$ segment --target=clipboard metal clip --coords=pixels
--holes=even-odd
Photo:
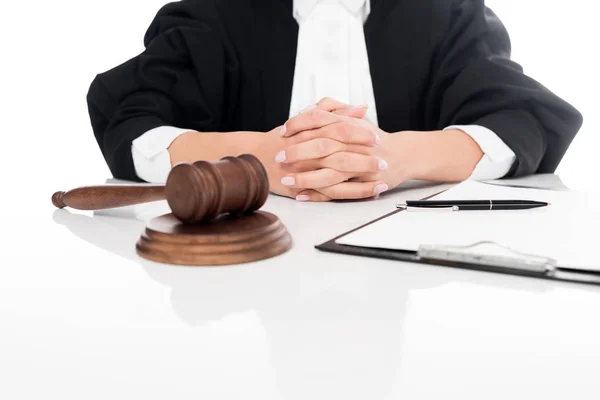
[[[555,273],[558,267],[557,261],[551,258],[542,257],[535,255],[523,253],[502,245],[489,241],[482,241],[471,245],[465,246],[425,245],[420,245],[417,254],[418,258],[433,261],[454,262],[466,264],[483,265],[495,268],[502,268],[514,270],[532,272],[546,275]],[[510,256],[500,255],[479,254],[473,251],[474,248],[483,245],[491,245],[496,246],[512,254]]]

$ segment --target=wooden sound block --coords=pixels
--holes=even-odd
[[[238,216],[223,215],[215,220],[200,224],[184,224],[171,213],[151,220],[136,246],[137,252],[142,258],[162,263],[191,266],[219,266],[245,263],[262,260],[280,255],[290,249],[292,245],[292,240],[286,228],[276,216],[268,212],[258,211],[246,215]]]

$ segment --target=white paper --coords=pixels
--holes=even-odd
[[[473,181],[466,181],[435,197],[434,200],[494,200],[509,199],[532,200],[550,202],[551,206],[528,210],[492,211],[463,211],[453,212],[435,211],[411,212],[403,211],[377,222],[337,240],[337,243],[345,245],[400,250],[417,251],[420,245],[467,246],[483,241],[490,241],[523,253],[555,259],[561,267],[600,271],[600,214],[595,196],[585,193],[495,186]],[[480,254],[491,252],[483,247],[476,250]]]

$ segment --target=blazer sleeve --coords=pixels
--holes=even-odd
[[[525,75],[521,66],[511,60],[511,45],[508,33],[498,17],[484,4],[484,0],[441,0],[436,2],[440,11],[436,25],[441,26],[439,44],[434,52],[431,83],[426,98],[427,120],[437,121],[437,129],[452,125],[481,125],[496,133],[515,153],[516,160],[506,177],[554,172],[582,124],[582,116],[578,111],[533,79]]]
[[[226,128],[236,96],[238,66],[234,51],[224,38],[216,9],[210,0],[183,0],[163,7],[152,22],[144,38],[145,50],[139,55],[107,72],[97,75],[91,84],[87,97],[88,108],[94,135],[109,168],[115,178],[140,181],[135,172],[131,149],[132,142],[147,131],[160,126],[183,126],[200,131],[215,131]]]

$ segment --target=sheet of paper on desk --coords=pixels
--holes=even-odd
[[[600,211],[594,196],[586,193],[495,186],[468,180],[433,198],[437,200],[512,199],[545,201],[553,204],[551,206],[528,210],[504,211],[478,211],[448,212],[442,211],[400,212],[343,237],[335,242],[343,245],[413,251],[417,251],[420,245],[467,246],[482,241],[490,241],[523,253],[553,258],[560,266],[585,270],[600,270]],[[492,250],[484,248],[476,251],[481,254],[491,254]]]

